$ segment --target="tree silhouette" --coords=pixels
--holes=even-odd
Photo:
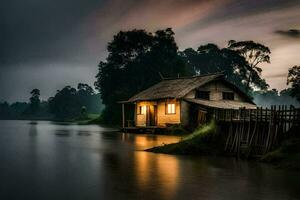
[[[85,112],[86,117],[88,112],[96,113],[101,111],[101,100],[99,94],[95,94],[93,88],[87,84],[79,83],[77,89],[70,86],[66,86],[62,89],[57,91],[54,97],[49,98],[48,102],[49,104],[50,112],[54,114],[57,119],[61,119],[66,120],[73,119],[77,117],[82,116],[83,108]]]
[[[30,114],[36,114],[38,111],[40,107],[40,90],[38,89],[34,89],[29,93],[31,94],[30,101],[29,110],[30,108]]]
[[[228,48],[235,51],[244,57],[248,63],[250,68],[249,67],[248,77],[246,81],[246,87],[248,91],[252,88],[249,86],[252,84],[257,87],[264,90],[268,89],[268,85],[265,81],[265,80],[260,77],[262,70],[259,64],[264,63],[270,63],[270,56],[271,52],[270,49],[262,44],[251,41],[241,41],[237,42],[231,39],[228,43]]]
[[[291,91],[290,95],[293,97],[295,97],[300,103],[300,66],[293,66],[293,67],[289,69],[288,73],[287,82],[288,85],[291,85]]]
[[[105,61],[101,61],[99,65],[99,70],[96,79],[95,86],[100,91],[103,102],[105,105],[105,109],[102,115],[103,121],[107,123],[115,123],[120,121],[120,105],[116,103],[122,100],[126,100],[136,93],[160,81],[162,76],[179,76],[186,75],[186,71],[185,64],[178,54],[178,48],[175,41],[173,30],[169,28],[164,30],[159,30],[154,33],[149,33],[144,30],[135,30],[124,32],[122,31],[115,35],[112,41],[108,45],[108,56]]]
[[[247,79],[247,74],[249,67],[244,57],[238,54],[237,52],[227,48],[220,49],[217,45],[209,43],[209,44],[199,46],[196,52],[193,48],[189,48],[179,53],[187,65],[190,73],[199,74],[205,74],[210,73],[223,72],[226,78],[231,82],[239,87],[246,92],[245,80]]]

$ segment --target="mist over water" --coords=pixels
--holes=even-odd
[[[298,108],[300,107],[300,104],[296,99],[289,96],[279,96],[281,95],[275,96],[268,96],[258,95],[254,95],[254,101],[257,105],[258,106],[266,107],[270,108],[270,107],[275,105],[278,106],[284,106],[282,105],[288,106],[292,106]]]

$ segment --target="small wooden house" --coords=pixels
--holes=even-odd
[[[225,80],[223,74],[207,74],[209,75],[204,75],[189,77],[172,78],[164,79],[160,82],[145,90],[140,92],[129,99],[129,100],[122,102],[123,120],[123,128],[130,127],[166,127],[173,124],[180,124],[184,126],[193,126],[206,121],[206,115],[209,109],[223,108],[226,109],[238,109],[242,107],[253,109],[256,107],[251,98],[239,89],[236,86]],[[130,119],[131,123],[126,123],[130,120],[125,119],[124,106],[129,103],[135,105],[134,119]]]

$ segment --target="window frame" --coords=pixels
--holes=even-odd
[[[146,115],[146,111],[147,113],[146,109],[147,111],[146,105],[140,105],[139,107],[138,105],[137,111],[137,115]],[[145,108],[144,112],[145,110],[145,113],[143,113],[143,112],[143,108]]]
[[[168,101],[166,101],[165,104],[165,114],[168,115],[175,115],[176,113],[176,102]],[[168,110],[169,112],[168,107],[169,109],[168,105],[174,105],[174,113],[172,112],[169,113]]]
[[[222,100],[229,100],[234,101],[235,100],[235,96],[234,92],[222,92]],[[228,98],[228,97],[232,97],[233,98]]]
[[[200,90],[196,90],[195,97],[195,99],[208,100],[210,100],[210,91]],[[202,92],[203,93],[207,93],[205,94],[209,96],[206,96],[209,98],[202,98],[198,97],[201,96],[198,94]]]

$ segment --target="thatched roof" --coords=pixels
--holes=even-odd
[[[185,77],[170,79],[165,79],[149,88],[141,92],[130,98],[127,102],[143,101],[150,100],[154,100],[168,98],[182,98],[188,93],[192,90],[205,84],[211,81],[221,78],[223,78],[223,74],[219,73],[217,74],[212,74],[204,75],[189,77]]]
[[[252,103],[247,102],[243,102],[228,100],[206,100],[198,99],[184,98],[185,101],[203,106],[208,107],[216,108],[231,109],[237,109],[241,108],[252,109],[256,109],[256,105]]]

